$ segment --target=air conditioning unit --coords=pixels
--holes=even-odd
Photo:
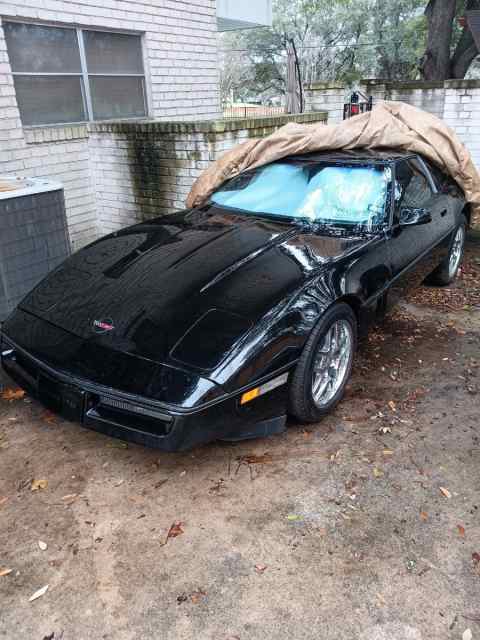
[[[70,254],[70,247],[65,210],[63,188],[60,183],[39,179],[32,179],[8,176],[0,176],[0,322],[4,320],[27,293],[46,275]]]

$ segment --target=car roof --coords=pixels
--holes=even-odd
[[[302,161],[309,162],[313,161],[324,162],[328,161],[337,162],[357,160],[358,161],[393,162],[413,157],[417,155],[410,152],[404,152],[392,149],[373,150],[371,149],[355,149],[353,150],[323,151],[299,155],[293,155],[282,159],[282,162],[289,161],[293,162],[298,161]]]

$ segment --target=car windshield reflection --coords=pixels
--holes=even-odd
[[[371,229],[381,226],[386,222],[387,198],[391,181],[391,169],[382,164],[354,165],[326,163],[306,164],[284,163],[278,162],[241,174],[230,180],[211,196],[212,203],[247,213],[258,215],[262,214],[342,227],[352,226]]]

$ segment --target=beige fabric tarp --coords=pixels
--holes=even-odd
[[[467,200],[472,206],[472,224],[480,227],[480,177],[468,151],[453,131],[439,118],[405,103],[391,101],[377,104],[371,112],[353,117],[337,125],[289,123],[265,138],[249,140],[235,147],[224,155],[201,174],[194,184],[187,198],[187,207],[199,206],[226,180],[248,169],[254,168],[288,156],[320,151],[361,149],[393,149],[401,151],[419,153],[449,174],[463,190]]]

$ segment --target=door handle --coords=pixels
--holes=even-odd
[[[447,213],[447,209],[443,209],[445,210],[442,210],[440,215],[442,216],[440,217],[445,217],[445,216]]]

